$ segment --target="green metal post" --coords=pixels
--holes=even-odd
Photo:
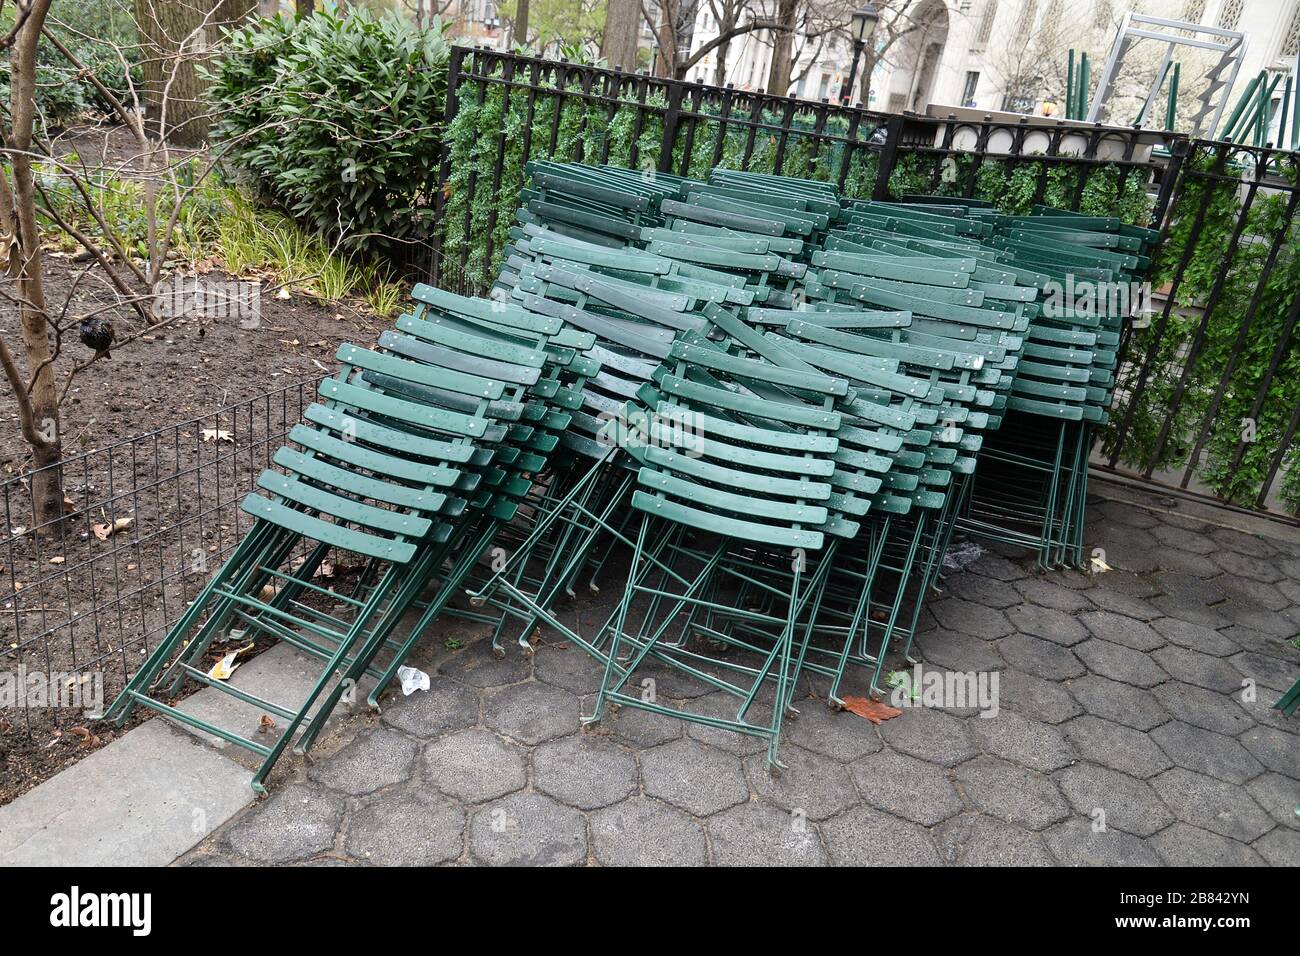
[[[1065,115],[1067,119],[1074,119],[1074,88],[1075,66],[1075,52],[1073,48],[1068,51],[1067,72],[1067,87],[1066,92]]]
[[[1231,113],[1221,135],[1222,140],[1231,141],[1244,111],[1251,102],[1256,88],[1263,81],[1264,73],[1262,70],[1259,75],[1252,79]]]
[[[1173,65],[1173,71],[1169,89],[1165,128],[1170,131],[1174,130],[1176,122],[1176,113],[1180,72],[1180,64],[1176,62]]]

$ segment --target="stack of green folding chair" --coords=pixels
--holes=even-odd
[[[252,781],[258,791],[286,746],[310,747],[336,704],[368,677],[377,683],[371,701],[392,678],[427,625],[460,589],[499,525],[513,518],[547,452],[569,423],[531,397],[533,388],[549,388],[558,367],[549,346],[561,323],[422,288],[416,313],[402,317],[374,350],[348,344],[339,348],[340,371],[319,384],[319,396],[273,461],[241,508],[255,520],[249,533],[139,670],[105,715],[123,721],[137,704],[249,750],[263,760]],[[283,640],[323,663],[318,678],[302,702],[282,703],[262,699],[201,664],[212,645],[232,639]],[[188,682],[204,685],[247,705],[268,719],[258,739],[211,722],[166,700]],[[359,556],[367,562],[351,594],[329,588],[315,573],[335,553]],[[419,616],[405,639],[398,638],[398,625],[413,608]]]

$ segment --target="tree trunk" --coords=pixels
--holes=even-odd
[[[9,252],[10,260],[22,263],[18,274],[19,314],[27,367],[30,372],[38,369],[30,390],[30,405],[23,424],[24,434],[32,448],[33,460],[31,487],[36,524],[48,533],[54,530],[63,516],[63,502],[58,398],[51,359],[53,354],[43,287],[43,261],[40,243],[40,231],[35,212],[35,187],[30,156],[33,139],[36,48],[51,0],[37,0],[11,51],[11,125],[8,145],[12,148],[13,194],[17,244]]]
[[[714,72],[714,86],[724,86],[726,82],[726,69],[729,52],[730,38],[721,42],[715,50],[716,60]]]
[[[787,94],[791,85],[791,77],[793,66],[794,35],[798,8],[798,0],[779,0],[776,21],[789,29],[772,31],[773,37],[773,55],[767,83],[767,93],[783,96]]]
[[[629,72],[635,72],[638,64],[637,51],[642,16],[640,0],[608,0],[606,19],[600,47],[600,55],[611,67],[618,67]]]
[[[861,57],[858,95],[863,108],[871,109],[870,96],[872,74],[879,61],[879,56],[870,37],[862,52]]]
[[[511,30],[511,45],[526,45],[529,23],[529,0],[517,0],[515,16]]]
[[[210,121],[202,96],[204,85],[195,68],[208,48],[219,42],[221,28],[242,22],[257,6],[256,0],[156,0],[133,0],[143,59],[143,99],[151,132],[175,145],[189,147],[201,145],[205,141]]]

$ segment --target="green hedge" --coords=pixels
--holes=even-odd
[[[342,18],[330,4],[313,15],[291,21],[270,17],[228,34],[225,55],[213,68],[208,94],[222,117],[213,130],[213,141],[234,166],[249,173],[257,190],[304,226],[351,250],[400,255],[408,244],[422,240],[431,229],[440,153],[449,49],[440,24],[421,31],[396,15],[375,16],[358,7]]]

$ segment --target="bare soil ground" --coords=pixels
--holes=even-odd
[[[352,304],[326,305],[296,293],[288,299],[262,295],[259,327],[243,328],[238,318],[186,318],[113,352],[75,377],[62,408],[68,514],[56,537],[43,539],[35,535],[24,473],[31,463],[18,426],[17,402],[7,386],[0,386],[0,650],[0,677],[22,669],[47,673],[102,672],[106,705],[216,565],[230,552],[249,525],[237,506],[313,394],[312,382],[333,368],[336,349],[344,340],[370,344],[387,323]],[[5,708],[0,698],[0,805],[7,802],[122,732],[77,710]],[[47,260],[47,294],[54,309],[70,298],[71,316],[96,308],[97,289],[74,278],[83,267],[66,257]],[[58,382],[91,353],[75,338],[75,326],[55,366]],[[0,337],[19,343],[17,310],[10,301],[0,299]],[[110,316],[120,337],[137,327],[138,318],[124,313]],[[214,271],[203,278],[214,281],[231,278]],[[102,536],[120,518],[126,527]]]

